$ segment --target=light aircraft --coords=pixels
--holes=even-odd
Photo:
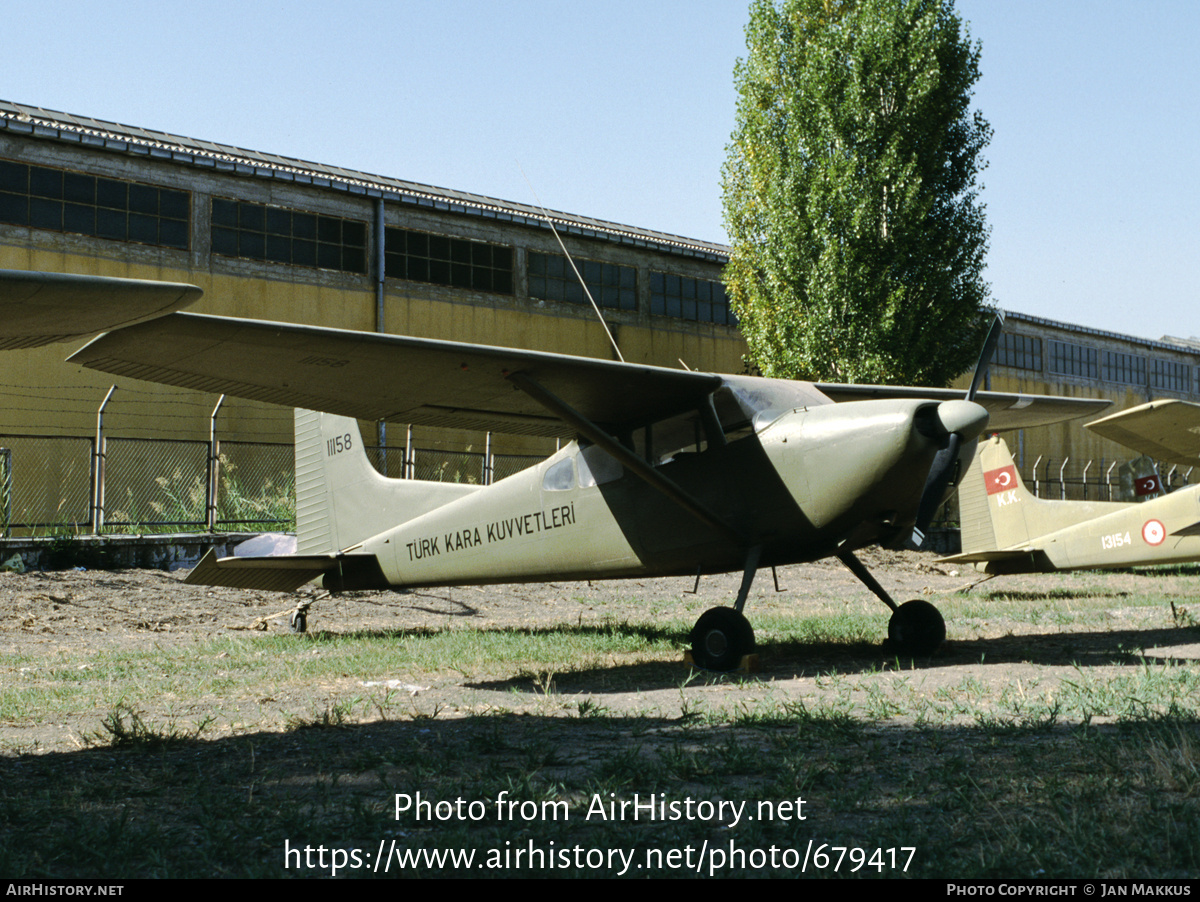
[[[1000,574],[1110,568],[1200,560],[1200,484],[1138,502],[1062,501],[1039,499],[1026,489],[1006,444],[997,436],[979,444],[976,457],[959,487],[963,553],[942,560],[948,563],[967,563],[983,573]],[[1094,432],[1162,460],[1189,465],[1200,463],[1200,405],[1178,400],[1159,400],[1123,411],[1085,425]]]
[[[183,308],[202,297],[202,290],[191,285],[153,281],[26,271],[0,270],[0,350],[31,348],[61,341],[76,339],[139,322]]]
[[[175,313],[96,338],[69,360],[108,373],[293,406],[296,410],[297,554],[216,559],[211,550],[188,578],[193,583],[291,591],[318,577],[331,590],[743,572],[734,607],[714,607],[700,617],[691,634],[693,660],[709,670],[732,670],[753,647],[753,631],[742,611],[757,568],[836,556],[893,611],[888,634],[905,653],[930,654],[945,637],[944,621],[935,607],[920,599],[897,605],[853,554],[873,542],[897,546],[926,529],[991,418],[993,429],[1029,427],[1095,412],[1109,403],[977,391],[999,329],[994,328],[969,391],[841,385],[706,373],[473,344],[182,313]],[[549,459],[490,486],[386,479],[369,464],[356,422],[352,418],[571,439]]]

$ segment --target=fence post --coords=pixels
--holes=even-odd
[[[1111,474],[1112,469],[1117,466],[1118,461],[1114,460],[1107,469],[1105,476],[1105,480],[1107,496],[1105,500],[1112,501]]]
[[[216,524],[218,499],[219,463],[219,442],[216,436],[216,419],[225,399],[225,395],[221,394],[210,416],[210,433],[208,451],[206,497],[206,527],[209,532],[214,532]]]
[[[1068,456],[1063,462],[1060,468],[1060,496],[1061,500],[1066,500],[1065,478],[1064,473],[1065,469],[1070,458]]]
[[[1032,467],[1034,495],[1040,498],[1040,488],[1038,480],[1037,469],[1042,459],[1040,454]]]
[[[413,435],[412,424],[407,425],[406,440],[406,445],[403,470],[402,472],[403,478],[412,479],[415,473],[413,442]]]
[[[3,537],[8,538],[11,534],[12,504],[13,481],[12,472],[12,450],[8,448],[0,448],[0,459],[3,467],[2,484],[0,484],[0,490],[3,494],[4,502],[3,508],[4,524]]]
[[[91,509],[89,515],[89,528],[92,534],[99,535],[103,529],[104,512],[105,442],[103,434],[103,419],[105,408],[117,387],[115,384],[110,387],[98,409],[96,430],[93,446],[90,493],[91,499]]]
[[[1084,468],[1082,473],[1083,491],[1083,500],[1087,500],[1088,494],[1088,485],[1087,478],[1088,472],[1094,460],[1090,459]]]
[[[488,485],[492,484],[494,472],[492,449],[492,434],[489,430],[486,434],[482,477],[483,485]]]

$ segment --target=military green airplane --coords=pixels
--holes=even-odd
[[[1200,560],[1200,484],[1138,502],[1062,501],[1039,499],[1026,489],[1006,444],[997,436],[979,444],[976,457],[959,487],[963,553],[942,560],[951,563],[967,563],[983,573],[998,574],[1110,568]],[[1200,405],[1178,400],[1153,401],[1085,425],[1092,431],[1163,460],[1188,465],[1200,464]]]
[[[954,390],[825,384],[707,373],[472,344],[182,313],[176,313],[97,338],[69,359],[102,372],[299,407],[296,418],[297,553],[283,556],[205,557],[188,579],[195,583],[291,591],[318,577],[331,590],[743,572],[735,606],[713,608],[700,617],[690,637],[695,662],[713,670],[732,670],[754,646],[753,631],[742,611],[757,568],[837,556],[893,611],[888,634],[906,652],[929,654],[945,637],[944,621],[935,607],[919,599],[898,606],[853,554],[871,543],[898,545],[923,531],[971,455],[975,440],[991,419],[993,429],[1028,427],[1094,412],[1108,403],[977,391],[999,327],[995,328],[966,397]],[[354,418],[563,438],[571,441],[542,463],[490,486],[386,479],[370,465]]]

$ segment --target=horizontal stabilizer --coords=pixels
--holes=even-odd
[[[337,566],[337,556],[332,554],[316,555],[288,555],[257,557],[234,557],[218,558],[211,548],[184,581],[188,584],[287,592],[292,592]]]
[[[385,588],[389,585],[375,556],[368,554],[327,554],[230,557],[218,558],[211,548],[184,581],[189,584],[286,592],[291,592],[319,577],[324,577],[323,587],[333,592]]]
[[[1021,550],[996,550],[971,552],[938,559],[937,563],[969,563],[1012,560],[1026,558],[1037,553],[1037,549],[1025,549]]]

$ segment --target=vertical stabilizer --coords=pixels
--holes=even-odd
[[[973,462],[959,488],[962,547],[963,553],[1011,548],[1027,542],[1032,537],[1027,517],[1038,500],[1025,487],[1006,443],[996,435],[980,442]]]
[[[479,486],[403,479],[391,479],[379,474],[369,461],[356,419],[297,409],[295,413],[295,450],[297,529],[297,553],[302,554],[321,554],[348,550],[370,537],[478,490]]]

